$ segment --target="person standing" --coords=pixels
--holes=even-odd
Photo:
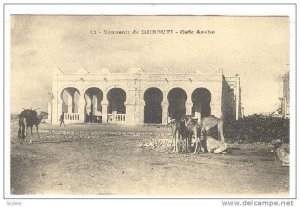
[[[64,117],[64,111],[61,115],[59,121],[60,119],[60,128],[62,124],[63,124],[65,128]]]

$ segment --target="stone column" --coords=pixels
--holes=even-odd
[[[164,101],[161,103],[162,109],[162,124],[168,124],[168,108],[169,104],[168,101]]]
[[[192,108],[193,104],[192,101],[188,101],[188,99],[185,104],[186,110],[186,115],[192,115]]]
[[[134,113],[135,115],[134,110],[134,104],[132,103],[125,103],[126,109],[126,116],[125,120],[126,124],[130,125],[134,125],[135,124]]]
[[[69,92],[68,94],[68,101],[67,102],[68,106],[67,104],[68,108],[68,113],[70,114],[74,112],[72,110],[73,106],[73,98],[71,94]]]
[[[107,113],[108,105],[108,101],[104,95],[103,98],[103,99],[101,103],[102,107],[102,123],[107,123],[107,117],[108,111]]]
[[[84,95],[80,95],[79,97],[78,104],[78,109],[79,119],[79,123],[84,123],[85,121],[85,107],[86,103],[85,102]],[[83,92],[80,93],[83,94]]]
[[[144,115],[145,101],[143,100],[141,100],[139,106],[138,105],[139,109],[139,113],[138,122],[137,120],[138,124],[144,124],[145,119],[144,121]]]
[[[56,107],[57,111],[57,115],[56,120],[53,120],[58,124],[59,123],[59,119],[62,113],[62,106],[63,102],[60,98],[57,102]]]
[[[91,109],[92,103],[91,97],[88,93],[86,96],[85,102],[86,100],[86,109],[87,107],[86,112],[89,116],[91,111],[92,107]],[[87,110],[88,108],[89,110],[90,111]]]
[[[53,103],[51,99],[50,102],[48,104],[48,120],[47,118],[48,122],[50,122],[51,124],[52,120],[52,111],[53,113],[52,109],[52,105]]]
[[[58,96],[58,91],[53,91],[53,94],[54,98],[52,100],[52,118],[51,122],[53,126],[54,125],[58,124],[60,115],[61,115],[62,101],[60,96]]]
[[[186,111],[186,115],[192,115],[192,107],[193,105],[191,97],[191,94],[188,90],[187,95],[187,99],[185,103]]]
[[[137,89],[138,88],[132,88],[126,92],[126,100],[124,104],[126,107],[126,114],[125,123],[128,125],[133,125],[137,123],[138,122],[138,118],[135,116],[136,114],[135,104],[139,102],[139,95]]]

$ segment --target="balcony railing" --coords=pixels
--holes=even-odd
[[[108,115],[107,119],[108,123],[114,123],[125,122],[126,120],[126,114],[108,114]]]
[[[78,123],[79,121],[80,116],[79,115],[78,113],[65,113],[64,116],[65,116],[64,119],[66,123]]]

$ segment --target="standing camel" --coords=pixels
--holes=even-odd
[[[188,138],[189,148],[191,143],[194,136],[195,141],[195,146],[194,153],[195,155],[198,151],[198,148],[200,148],[200,152],[204,152],[205,150],[202,144],[201,139],[201,131],[200,133],[201,127],[197,122],[191,115],[186,115],[184,119],[185,120],[185,124],[187,132],[187,140]]]
[[[37,110],[28,109],[24,109],[19,115],[19,124],[18,137],[21,143],[23,143],[24,140],[27,135],[27,130],[29,126],[31,129],[31,134],[29,143],[33,142],[32,141],[32,130],[33,126],[36,126],[37,133],[37,137],[39,137],[38,125],[39,125],[44,117],[45,116],[49,114],[45,112],[42,112],[38,115],[36,111]]]
[[[179,145],[180,145],[179,141],[180,139],[184,141],[185,141],[186,145],[186,151],[187,153],[188,145],[187,128],[186,128],[184,120],[181,120],[173,119],[171,123],[172,131],[172,135],[173,139],[172,140],[172,145],[174,142],[174,149],[173,151],[178,153],[180,148]]]

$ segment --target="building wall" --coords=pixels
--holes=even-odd
[[[185,105],[187,115],[191,114],[193,105],[192,98],[193,91],[198,88],[205,88],[211,93],[211,99],[210,103],[211,113],[217,117],[222,117],[224,112],[225,117],[230,116],[232,105],[232,100],[227,98],[224,102],[224,94],[231,95],[227,85],[225,88],[226,81],[221,70],[211,73],[162,73],[146,73],[139,69],[131,69],[125,73],[111,73],[107,70],[103,70],[98,73],[90,73],[85,70],[81,70],[76,73],[70,74],[64,74],[60,69],[53,74],[53,79],[52,92],[54,97],[50,108],[52,108],[52,124],[59,124],[59,118],[62,113],[63,104],[62,95],[63,90],[70,87],[75,88],[78,95],[76,113],[66,114],[67,118],[66,123],[84,123],[85,119],[85,109],[86,101],[84,97],[85,92],[91,87],[95,87],[101,90],[103,94],[103,100],[101,101],[102,109],[102,122],[107,123],[107,110],[108,102],[107,95],[110,90],[114,88],[120,88],[124,90],[126,94],[125,107],[126,105],[126,119],[125,124],[140,124],[144,123],[144,110],[145,104],[144,95],[146,90],[153,87],[159,89],[163,95],[163,99],[161,103],[162,109],[162,123],[165,124],[168,122],[168,108],[169,104],[168,99],[168,93],[174,88],[181,88],[186,92],[187,98]],[[229,106],[230,110],[224,110],[228,108]],[[72,97],[73,90],[70,96]]]
[[[227,120],[232,120],[236,119],[236,100],[234,92],[234,90],[228,83],[225,79],[225,76],[223,79],[222,102],[222,119],[226,121]]]
[[[242,117],[242,110],[241,93],[240,79],[239,75],[236,75],[232,77],[225,77],[225,80],[231,89],[232,89],[233,93],[233,98],[231,94],[230,96],[232,100],[233,99],[235,102],[235,119],[237,120]],[[230,104],[231,106],[233,105],[231,104]]]
[[[283,77],[283,91],[282,108],[282,114],[284,118],[289,118],[290,99],[290,95],[289,78],[289,72],[287,72]]]

